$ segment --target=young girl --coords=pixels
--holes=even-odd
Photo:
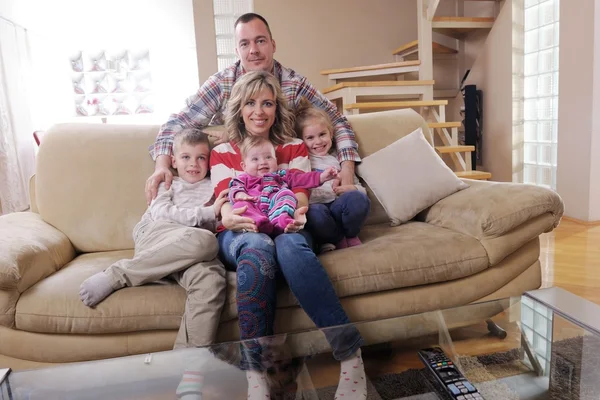
[[[370,203],[365,190],[355,175],[353,185],[340,185],[339,180],[330,181],[317,188],[311,190],[306,228],[321,245],[321,251],[326,251],[360,245],[358,234],[369,212]],[[308,149],[312,171],[323,171],[331,166],[341,171],[341,166],[337,156],[337,152],[333,144],[333,128],[328,115],[321,109],[314,107],[307,99],[302,98],[297,108],[295,127],[297,135],[301,137]]]

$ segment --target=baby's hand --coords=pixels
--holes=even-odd
[[[251,201],[255,202],[257,201],[257,197],[253,196],[249,196],[248,194],[241,192],[239,192],[235,195],[234,199],[240,201]]]
[[[338,172],[337,168],[333,167],[329,167],[323,171],[320,176],[320,183],[323,183],[330,180],[334,179],[338,177]]]
[[[222,191],[216,199],[213,205],[214,213],[215,211],[215,216],[218,218],[220,216],[222,207],[227,201],[228,203],[228,195],[229,189],[225,189],[227,190]]]

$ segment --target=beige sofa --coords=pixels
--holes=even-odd
[[[184,305],[186,293],[177,285],[149,285],[117,291],[94,309],[83,306],[78,295],[78,287],[83,280],[121,258],[132,256],[132,229],[145,210],[144,183],[154,167],[146,149],[154,140],[158,126],[124,126],[93,124],[66,124],[55,126],[48,131],[39,149],[36,174],[31,185],[32,212],[16,213],[0,217],[0,367],[24,368],[47,363],[61,363],[105,358],[172,349]],[[362,246],[328,253],[320,257],[351,320],[360,321],[388,318],[514,295],[540,287],[541,280],[539,235],[556,227],[562,215],[564,203],[553,191],[528,185],[469,181],[470,187],[447,197],[406,224],[391,228],[384,210],[370,191],[372,211],[367,224],[361,232]],[[350,116],[363,158],[421,126],[430,135],[425,121],[412,109]],[[314,328],[313,324],[298,306],[287,288],[280,288],[275,332],[289,332]],[[235,273],[228,273],[228,292],[222,315],[218,340],[225,341],[238,338],[235,298]]]

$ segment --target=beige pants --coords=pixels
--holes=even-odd
[[[226,293],[226,285],[225,270],[222,264],[216,257],[218,253],[218,243],[214,234],[206,229],[188,227],[175,223],[163,221],[154,221],[140,228],[135,234],[135,258],[119,260],[104,271],[112,280],[111,284],[115,290],[128,286],[137,286],[167,278],[173,279],[187,291],[187,298],[183,317],[174,347],[202,346],[214,343]]]

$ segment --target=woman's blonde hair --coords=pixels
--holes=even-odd
[[[262,71],[253,71],[245,74],[234,84],[228,104],[225,119],[225,126],[228,132],[228,139],[237,144],[241,143],[247,135],[246,129],[241,114],[241,110],[249,99],[263,89],[268,89],[273,93],[276,103],[276,109],[275,120],[270,130],[269,139],[273,144],[278,145],[288,142],[295,137],[294,126],[294,114],[290,109],[284,96],[279,83],[275,77],[269,73]]]
[[[304,128],[316,120],[324,125],[333,139],[333,131],[334,133],[333,125],[329,116],[326,111],[321,108],[314,106],[309,100],[304,97],[302,97],[299,102],[295,115],[295,129],[296,135],[303,140],[303,132]],[[333,149],[335,146],[335,142],[333,142]]]

